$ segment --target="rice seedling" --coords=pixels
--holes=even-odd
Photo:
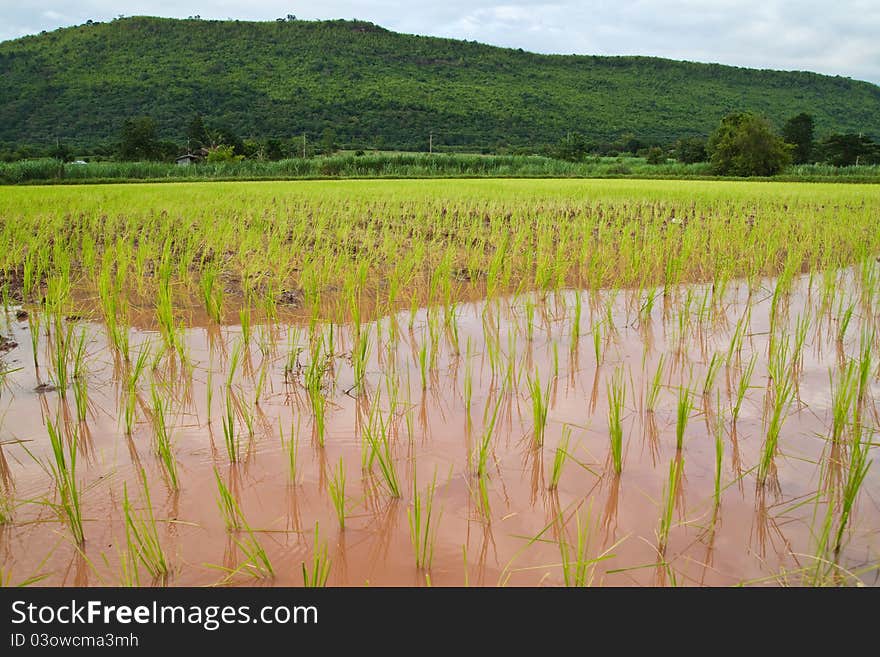
[[[569,425],[564,425],[562,431],[560,442],[555,451],[549,486],[549,490],[556,490],[568,455],[569,445],[571,433],[571,429]]]
[[[365,375],[369,350],[370,336],[370,331],[369,327],[362,329],[359,327],[356,334],[355,347],[352,352],[352,362],[354,373],[354,387],[358,388],[362,385]]]
[[[311,588],[317,588],[326,586],[330,571],[331,565],[327,543],[319,545],[319,526],[316,521],[314,534],[311,566],[307,568],[306,563],[302,561],[302,574],[304,587]]]
[[[621,541],[612,545],[595,557],[590,558],[590,533],[591,515],[589,509],[584,514],[579,510],[575,512],[576,532],[576,545],[570,545],[564,531],[559,530],[557,542],[560,551],[563,580],[566,587],[575,587],[579,588],[593,586],[596,568],[599,563],[612,557],[612,552]]]
[[[792,399],[794,389],[792,381],[777,369],[771,374],[774,382],[773,395],[770,418],[768,423],[757,473],[758,482],[763,485],[772,469],[781,430],[786,417],[786,413]]]
[[[702,392],[703,396],[707,397],[711,391],[718,373],[722,364],[722,360],[716,352],[712,357],[708,365],[703,385]]]
[[[337,466],[329,480],[329,491],[339,524],[341,530],[345,529],[346,506],[345,487],[345,473],[343,460],[341,457]]]
[[[865,437],[861,429],[856,431],[851,442],[849,452],[850,458],[842,492],[842,502],[834,540],[834,554],[838,555],[843,544],[844,534],[848,526],[859,492],[873,461],[868,460],[868,455],[871,445],[871,436]]]
[[[223,286],[218,284],[217,277],[218,272],[216,268],[212,266],[208,266],[202,271],[200,282],[202,296],[206,311],[208,315],[215,323],[220,324],[222,320]]]
[[[50,420],[46,420],[46,426],[52,450],[53,461],[49,462],[49,468],[56,486],[60,499],[56,507],[70,530],[74,541],[77,545],[81,545],[85,542],[81,504],[81,491],[76,479],[77,448],[78,438],[75,428],[72,432],[66,445],[59,427]]]
[[[851,360],[848,365],[841,369],[836,387],[831,372],[829,372],[829,383],[832,393],[832,427],[831,438],[834,443],[838,443],[842,440],[844,432],[850,421],[853,407],[856,402],[858,389],[858,383],[855,363]]]
[[[227,531],[237,534],[232,538],[245,558],[244,563],[229,574],[243,571],[255,578],[273,577],[275,572],[270,560],[265,550],[257,539],[254,531],[248,524],[236,499],[223,481],[215,467],[214,473],[218,491],[217,503],[223,517]]]
[[[757,360],[757,355],[753,355],[748,364],[744,369],[737,385],[735,400],[732,407],[732,422],[735,425],[738,418],[747,392],[750,387],[751,380]]]
[[[141,472],[145,509],[140,513],[136,512],[130,503],[126,484],[123,488],[123,511],[125,520],[126,540],[130,563],[141,562],[154,579],[166,578],[170,571],[168,562],[159,538],[145,473]]]
[[[690,391],[685,386],[681,385],[678,390],[678,399],[676,409],[676,449],[680,452],[683,447],[683,442],[686,429],[693,406]]]
[[[225,396],[225,412],[221,418],[222,427],[227,455],[231,463],[237,463],[240,459],[240,441],[236,429],[236,425],[234,399],[232,391],[227,389]]]
[[[413,501],[411,507],[407,509],[407,514],[410,531],[410,538],[415,554],[415,564],[418,569],[430,570],[432,564],[436,537],[437,527],[440,517],[439,513],[434,518],[434,511],[433,507],[436,484],[436,470],[433,479],[422,493],[418,489],[416,478],[413,475]]]
[[[533,418],[533,439],[536,445],[540,446],[543,445],[549,407],[550,386],[549,383],[545,391],[541,389],[541,383],[539,374],[536,370],[534,377],[529,376],[529,390],[532,402]]]
[[[324,371],[324,360],[322,354],[321,344],[318,344],[312,352],[312,360],[305,372],[305,385],[312,410],[314,422],[314,433],[319,445],[324,447],[326,420],[326,402],[322,390]]]
[[[179,487],[176,458],[173,451],[170,429],[167,424],[168,401],[161,393],[155,384],[151,387],[152,411],[152,416],[154,431],[154,446],[166,473],[169,485],[176,491]]]
[[[391,441],[389,426],[390,420],[386,421],[378,410],[378,398],[375,403],[374,411],[367,426],[364,428],[363,437],[370,449],[370,462],[378,463],[382,479],[388,492],[392,498],[400,498],[400,488]]]
[[[724,434],[724,415],[719,412],[715,425],[714,437],[715,441],[715,461],[714,484],[714,491],[713,495],[715,508],[720,504],[722,467],[724,454],[724,444],[723,440]],[[718,409],[720,407],[720,394],[719,392],[717,402]]]
[[[675,501],[677,494],[684,463],[684,459],[677,456],[670,461],[668,478],[664,488],[662,502],[662,509],[658,532],[658,551],[661,555],[665,553],[672,525],[675,506]]]
[[[623,377],[622,369],[617,369],[611,379],[608,385],[609,413],[608,412],[609,433],[613,466],[616,473],[620,474],[622,470],[623,440],[622,414],[625,403],[626,389],[626,383]]]
[[[661,388],[662,379],[665,361],[665,354],[662,354],[659,359],[656,371],[650,381],[650,386],[646,398],[646,408],[647,412],[652,413],[656,410],[656,406]]]

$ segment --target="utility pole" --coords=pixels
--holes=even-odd
[[[302,158],[305,159],[306,157],[306,133],[304,132],[302,136]]]
[[[433,154],[433,132],[429,132],[429,154]]]

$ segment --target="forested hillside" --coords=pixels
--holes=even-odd
[[[126,119],[144,114],[155,118],[163,139],[182,140],[191,117],[198,112],[214,125],[225,125],[243,137],[286,138],[304,133],[317,140],[329,127],[339,144],[370,148],[426,149],[431,132],[438,147],[481,148],[535,148],[558,141],[567,131],[579,131],[594,141],[631,135],[645,142],[667,143],[681,136],[709,134],[723,115],[736,110],[752,110],[766,115],[777,127],[794,114],[806,111],[815,117],[818,136],[832,132],[860,132],[880,138],[880,87],[864,82],[809,73],[768,71],[640,57],[550,56],[454,40],[397,34],[368,23],[347,21],[314,22],[293,20],[259,22],[184,20],[137,17],[84,25],[0,43],[0,141],[9,144],[50,144],[59,139],[78,146],[112,142]]]

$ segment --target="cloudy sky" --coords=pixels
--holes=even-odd
[[[369,20],[396,31],[459,38],[547,53],[608,54],[639,54],[761,68],[814,71],[880,83],[880,0],[633,0],[553,1],[517,0],[369,1],[323,0],[317,3],[292,0],[261,0],[249,3],[226,0],[23,0],[0,0],[0,40],[94,20],[108,20],[121,15],[140,15],[267,20],[292,14],[305,19],[354,18]]]

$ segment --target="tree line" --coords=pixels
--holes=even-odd
[[[852,133],[833,133],[820,140],[816,140],[814,119],[810,114],[801,113],[788,119],[778,135],[767,118],[752,112],[737,112],[724,117],[711,135],[680,138],[669,146],[646,145],[629,152],[645,157],[648,163],[660,164],[671,158],[686,164],[710,162],[714,174],[737,176],[769,176],[780,172],[791,164],[823,163],[838,167],[860,165],[880,164],[880,145],[865,135]],[[555,156],[570,161],[581,161],[591,155],[606,155],[608,150],[589,142],[581,133],[569,133],[556,145]]]
[[[880,164],[880,145],[863,134],[834,133],[817,140],[814,117],[803,112],[788,119],[778,134],[766,117],[752,112],[737,112],[724,117],[711,135],[683,137],[670,144],[646,143],[630,133],[612,141],[590,141],[580,132],[568,132],[557,144],[538,149],[537,153],[572,162],[582,162],[591,157],[630,155],[643,157],[648,164],[663,164],[673,159],[684,164],[709,162],[713,174],[736,176],[769,176],[779,173],[791,164],[825,163],[837,167]],[[248,160],[272,161],[330,155],[340,150],[335,132],[327,127],[318,139],[309,139],[306,134],[284,138],[243,139],[227,125],[205,121],[202,115],[194,114],[185,126],[185,144],[161,138],[156,121],[147,115],[128,119],[123,123],[117,142],[96,154],[119,161],[172,161],[184,153],[197,154],[199,158],[212,163]],[[37,155],[69,162],[73,156],[73,151],[60,141]],[[36,154],[0,150],[0,159],[7,161],[32,157]]]

